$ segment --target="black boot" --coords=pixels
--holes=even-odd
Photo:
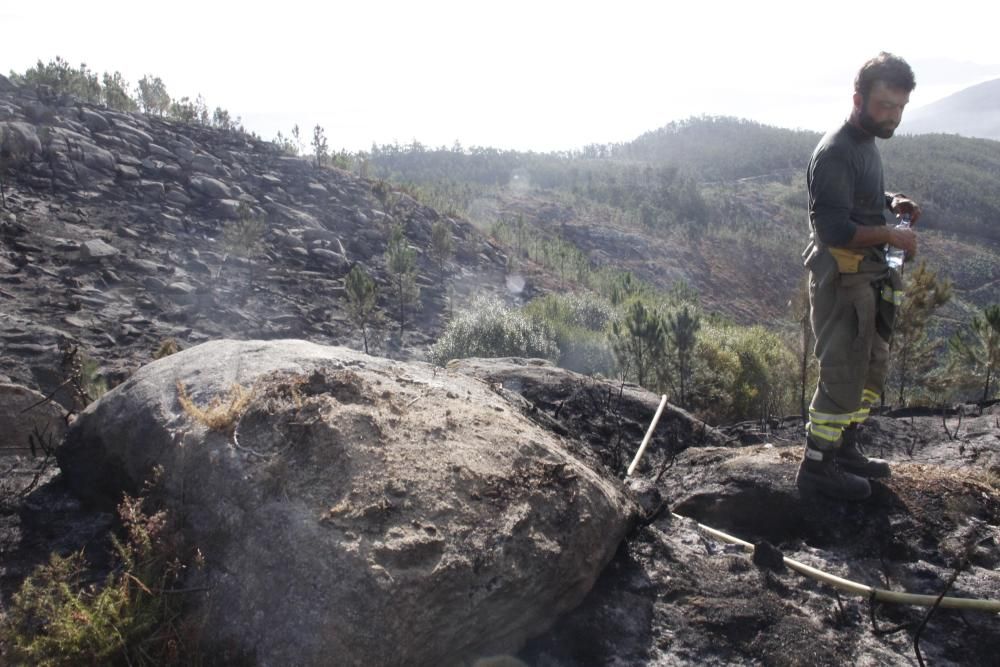
[[[823,451],[815,447],[807,440],[805,452],[796,477],[796,483],[801,492],[817,492],[830,497],[843,500],[858,501],[868,498],[871,494],[871,487],[867,480],[844,470],[839,465],[835,450]]]
[[[883,479],[891,476],[891,470],[888,462],[882,459],[867,457],[858,442],[858,432],[856,427],[844,429],[842,444],[836,453],[837,463],[846,471],[855,475],[869,479]]]

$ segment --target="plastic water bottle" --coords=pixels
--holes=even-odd
[[[900,270],[904,263],[905,251],[902,249],[887,245],[886,252],[886,260],[890,268]],[[910,229],[911,225],[911,218],[909,214],[903,214],[899,217],[900,221],[896,226],[897,229]]]

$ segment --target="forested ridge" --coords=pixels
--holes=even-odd
[[[442,334],[430,356],[441,363],[458,356],[541,355],[575,370],[619,377],[672,395],[674,401],[716,422],[799,412],[814,368],[810,362],[800,253],[807,241],[805,168],[820,133],[778,128],[732,117],[704,116],[671,123],[621,144],[592,144],[570,152],[540,153],[461,145],[430,147],[420,143],[376,145],[354,153],[330,147],[323,126],[314,126],[308,146],[298,125],[273,139],[277,151],[307,157],[316,169],[343,169],[363,179],[387,209],[406,194],[448,216],[467,218],[507,255],[509,302],[453,302],[443,311]],[[908,350],[896,350],[893,379],[898,403],[953,399],[995,393],[996,338],[1000,338],[1000,318],[992,310],[1000,281],[1000,232],[997,228],[1000,142],[943,135],[903,136],[880,142],[889,189],[905,192],[922,204],[920,263],[911,262],[908,279],[913,296],[903,314]],[[173,100],[157,76],[147,75],[133,91],[118,73],[103,76],[57,59],[10,78],[19,85],[39,86],[122,111],[159,116],[217,131],[247,132],[222,108],[210,114],[202,98]],[[427,248],[415,248],[398,227],[389,274],[413,277],[415,252],[433,260],[435,276],[446,288],[456,264],[447,225],[440,222]],[[359,262],[344,285],[348,313],[357,323],[365,350],[378,307],[369,267]],[[394,297],[401,339],[407,310],[416,306],[402,283],[380,287]]]
[[[571,245],[569,254],[579,250],[576,261],[593,269],[625,270],[664,294],[680,283],[707,316],[748,326],[760,325],[783,336],[790,348],[798,347],[795,308],[804,275],[799,255],[807,240],[805,169],[820,133],[776,128],[737,118],[705,116],[672,123],[625,144],[593,145],[563,153],[538,153],[455,146],[434,149],[418,144],[377,146],[352,158],[381,178],[407,185],[438,205],[462,211],[503,242],[520,248],[531,234]],[[914,300],[931,312],[922,313],[920,347],[925,380],[946,366],[950,341],[995,301],[1000,278],[1000,230],[994,222],[1000,214],[1000,142],[949,135],[904,135],[880,142],[888,189],[908,194],[922,204],[920,265],[914,261],[910,270],[933,290],[940,285],[947,298]],[[912,369],[894,370],[898,400],[905,402]],[[943,397],[954,384],[939,377],[922,389]]]

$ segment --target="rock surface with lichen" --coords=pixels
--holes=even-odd
[[[205,591],[199,604],[207,630],[202,642],[254,657],[260,664],[322,665],[335,655],[338,665],[459,664],[482,655],[515,651],[581,601],[634,522],[637,509],[621,487],[569,453],[561,437],[539,426],[485,383],[470,376],[417,363],[406,364],[300,341],[216,341],[152,362],[80,415],[59,452],[59,462],[73,491],[93,503],[113,502],[120,492],[139,489],[158,469],[158,490],[170,511],[183,519],[183,532],[205,555]],[[193,415],[219,396],[216,412],[231,409],[230,419],[214,422],[214,431]],[[232,386],[242,387],[241,398],[232,404]]]

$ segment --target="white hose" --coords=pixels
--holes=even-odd
[[[849,593],[883,602],[923,606],[933,606],[938,603],[938,596],[895,592],[871,587],[833,575],[787,557],[783,557],[784,564],[795,571]],[[945,608],[974,610],[992,613],[1000,613],[1000,601],[985,599],[975,599],[948,597],[943,597],[938,606]],[[708,526],[696,522],[699,529],[706,533],[726,542],[739,545],[751,552],[756,548],[750,543]],[[680,515],[673,514],[677,519],[688,519]]]
[[[1000,613],[1000,601],[985,599],[975,599],[944,597],[939,600],[939,596],[896,592],[875,588],[836,576],[784,556],[783,561],[786,566],[804,575],[849,593],[882,602],[923,606],[932,606],[937,605],[944,608],[964,609],[994,613]],[[666,403],[666,395],[663,395],[659,407],[635,456],[626,473],[626,477],[631,476],[646,448]],[[756,547],[750,543],[708,526],[695,522],[699,529],[723,541],[741,546],[752,553]],[[674,517],[681,519],[687,518],[672,513]]]
[[[639,448],[633,460],[627,470],[626,476],[631,476],[634,470],[642,456],[649,442],[666,404],[667,400],[667,396],[663,394],[659,406]]]

